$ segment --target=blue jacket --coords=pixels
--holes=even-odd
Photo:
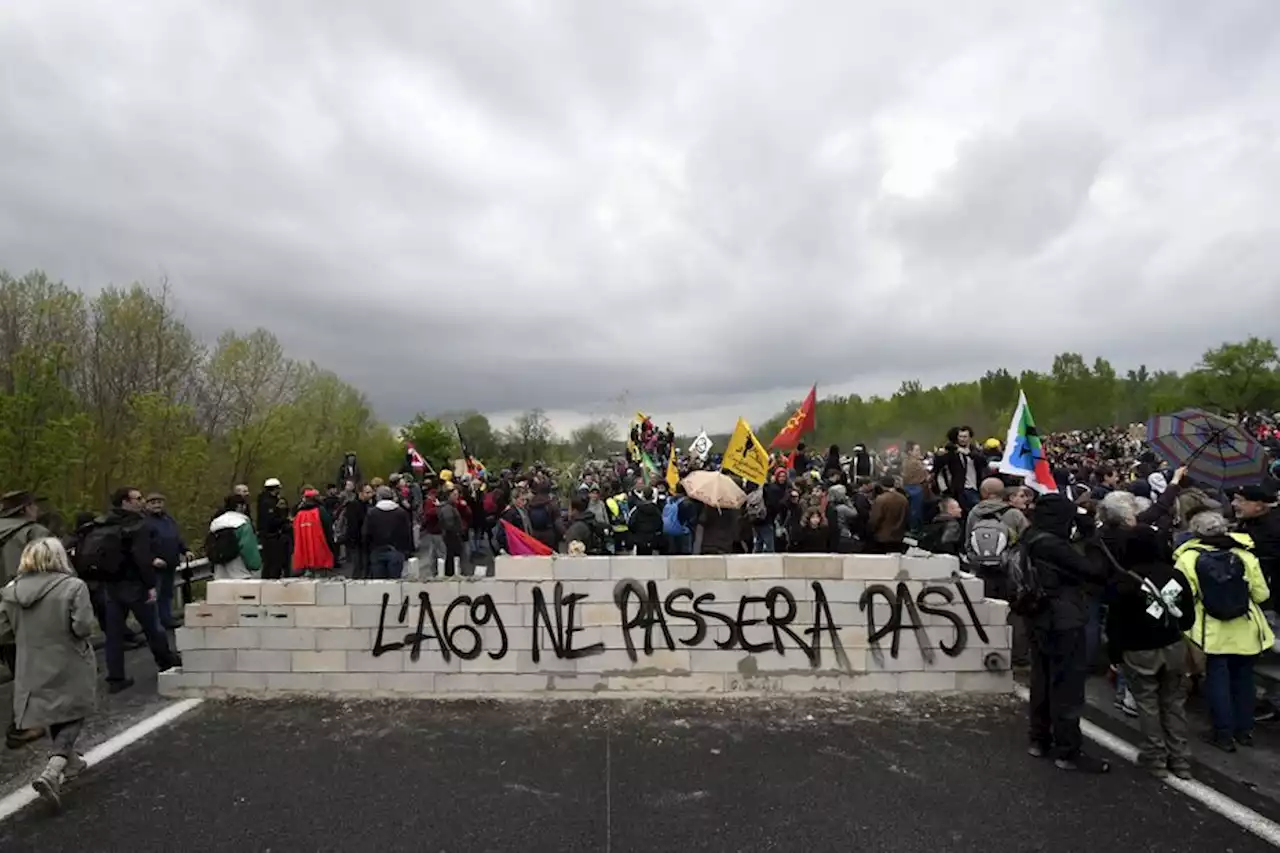
[[[153,556],[165,560],[167,570],[171,571],[180,568],[182,557],[188,550],[183,540],[177,523],[169,514],[153,515],[148,513],[146,523],[150,536],[151,551]]]

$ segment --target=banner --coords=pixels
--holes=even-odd
[[[724,452],[721,469],[737,474],[746,480],[762,485],[766,482],[768,475],[769,455],[753,433],[748,423],[744,419],[739,418],[734,432]]]
[[[679,481],[679,474],[676,465],[676,457],[674,444],[672,444],[669,454],[668,464],[666,471],[666,480],[670,494],[674,495]]]
[[[697,437],[689,447],[690,454],[704,461],[705,461],[712,448],[712,442],[704,429]]]

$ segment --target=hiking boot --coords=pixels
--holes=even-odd
[[[83,756],[77,753],[73,753],[67,760],[63,773],[64,781],[71,781],[77,777],[86,770],[88,765]]]
[[[134,684],[134,679],[127,677],[126,678],[115,680],[108,679],[108,690],[110,694],[114,695],[132,687]]]
[[[1181,780],[1191,780],[1194,778],[1192,770],[1189,766],[1175,766],[1170,768],[1170,770],[1175,777]]]
[[[44,729],[39,728],[17,729],[11,721],[6,731],[5,740],[7,749],[18,749],[43,737],[44,733]]]
[[[63,772],[68,760],[60,756],[51,757],[46,766],[37,779],[33,781],[32,786],[39,796],[56,808],[61,808],[60,791],[64,779]]]
[[[1050,749],[1049,747],[1039,743],[1033,743],[1028,746],[1027,754],[1035,758],[1045,758],[1049,753]]]
[[[1139,710],[1131,691],[1126,688],[1123,693],[1116,696],[1114,704],[1116,708],[1124,713],[1128,717],[1135,718],[1139,716]]]
[[[1080,753],[1071,758],[1060,758],[1055,760],[1055,766],[1060,770],[1086,773],[1101,774],[1109,773],[1110,765],[1106,760],[1100,759]]]
[[[1224,752],[1231,753],[1235,753],[1237,749],[1235,741],[1231,735],[1225,734],[1211,734],[1206,739],[1209,744]]]
[[[1157,780],[1165,780],[1170,777],[1171,773],[1166,767],[1156,766],[1152,766],[1144,769]]]

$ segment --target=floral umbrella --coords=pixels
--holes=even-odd
[[[1176,467],[1186,467],[1191,478],[1202,483],[1224,489],[1256,483],[1262,478],[1265,468],[1265,455],[1263,447],[1237,424],[1219,416],[1197,409],[1188,409],[1169,415],[1156,415],[1147,423],[1147,440],[1154,452]]]
[[[682,482],[689,497],[706,505],[720,509],[740,508],[746,500],[746,494],[730,477],[718,471],[694,471],[685,477]]]

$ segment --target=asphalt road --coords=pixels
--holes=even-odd
[[[75,850],[198,851],[637,851],[1040,851],[1143,850],[1248,853],[1272,848],[1226,820],[1124,764],[1101,778],[1068,774],[1026,755],[1022,705],[1007,699],[842,699],[700,703],[659,701],[338,703],[317,700],[205,703],[172,725],[94,769],[67,791],[61,816],[36,806],[0,825],[0,849],[6,852]]]

